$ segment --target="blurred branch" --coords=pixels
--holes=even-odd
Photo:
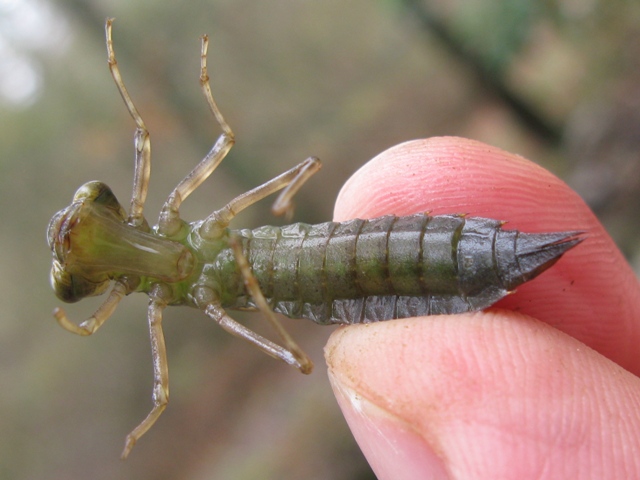
[[[61,0],[58,4],[65,9],[67,17],[73,17],[80,22],[91,28],[95,25],[99,25],[104,24],[106,17],[101,14],[92,2],[89,2],[81,0]]]
[[[451,31],[429,8],[424,0],[400,0],[405,7],[421,24],[424,32],[432,35],[439,39],[449,52],[469,68],[483,88],[489,91],[501,100],[520,120],[524,125],[542,140],[555,147],[560,145],[562,128],[547,118],[532,105],[521,98],[504,80],[495,70],[490,68],[478,52],[466,47]]]

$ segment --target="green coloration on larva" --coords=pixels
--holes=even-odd
[[[91,335],[110,317],[123,297],[135,291],[149,294],[148,318],[152,345],[154,373],[154,407],[146,419],[128,435],[122,457],[126,457],[137,440],[153,425],[168,403],[168,368],[162,328],[162,310],[169,305],[185,305],[198,308],[228,331],[253,343],[265,352],[309,373],[313,364],[277,322],[273,310],[294,318],[307,318],[319,324],[354,324],[417,316],[474,311],[486,308],[554,264],[562,254],[582,241],[577,232],[527,234],[503,229],[501,221],[457,215],[430,216],[421,214],[399,217],[390,215],[368,220],[359,219],[313,225],[298,223],[282,227],[265,226],[251,230],[230,230],[229,223],[238,212],[272,193],[282,190],[272,210],[279,215],[290,211],[293,194],[321,167],[318,159],[311,157],[287,172],[238,197],[200,222],[186,223],[179,216],[180,203],[209,176],[234,144],[234,136],[219,110],[210,91],[206,65],[207,37],[202,38],[201,83],[206,100],[223,131],[207,156],[176,187],[163,206],[157,225],[150,229],[143,213],[150,172],[150,136],[124,85],[116,61],[111,38],[112,19],[106,24],[109,68],[129,112],[136,123],[134,185],[129,216],[105,183],[89,182],[78,190],[71,205],[57,213],[49,224],[47,238],[53,254],[52,285],[58,297],[68,303],[104,293],[112,282],[113,286],[106,300],[93,316],[79,325],[72,323],[60,308],[53,313],[62,327],[75,334]],[[285,346],[277,345],[231,319],[226,309],[259,309],[279,334]]]
[[[362,323],[423,315],[459,313],[487,308],[521,284],[533,278],[553,264],[562,254],[580,241],[575,232],[531,234],[501,229],[502,221],[455,215],[430,216],[421,214],[399,217],[390,215],[368,220],[359,219],[313,225],[298,223],[282,227],[265,226],[251,230],[220,229],[219,238],[203,238],[200,233],[201,221],[184,225],[178,238],[168,238],[127,225],[123,210],[107,186],[99,182],[90,182],[79,190],[70,206],[55,215],[49,227],[49,242],[54,252],[54,285],[61,300],[75,301],[95,293],[85,285],[95,286],[97,294],[104,291],[103,283],[123,276],[138,277],[137,291],[148,293],[154,284],[161,282],[171,287],[172,295],[166,299],[167,304],[197,306],[192,293],[199,286],[211,287],[223,309],[255,309],[229,243],[230,236],[236,237],[264,296],[275,311],[294,318],[307,318],[321,324]]]

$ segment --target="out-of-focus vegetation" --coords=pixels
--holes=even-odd
[[[280,173],[309,155],[320,156],[325,168],[298,194],[296,220],[315,222],[330,219],[334,198],[348,176],[376,153],[405,140],[436,135],[470,136],[538,161],[570,182],[591,204],[630,260],[639,265],[640,147],[640,3],[620,0],[511,1],[415,0],[301,2],[292,0],[161,2],[156,1],[0,0],[0,164],[2,300],[0,331],[0,479],[136,478],[227,479],[373,479],[337,408],[323,368],[322,347],[330,331],[307,322],[285,321],[318,366],[309,378],[231,338],[197,312],[176,308],[167,310],[165,326],[171,373],[171,403],[165,414],[124,463],[117,459],[126,433],[142,419],[150,407],[152,376],[145,315],[146,298],[129,296],[111,320],[92,338],[78,338],[57,327],[50,312],[58,304],[47,282],[51,256],[44,242],[45,226],[54,212],[67,205],[76,188],[90,179],[106,181],[124,203],[130,195],[134,128],[107,70],[103,26],[106,16],[116,17],[113,40],[126,83],[151,132],[153,157],[151,188],[145,212],[152,222],[170,188],[206,153],[219,133],[198,87],[199,34],[210,33],[210,70],[214,95],[237,136],[237,145],[217,172],[186,203],[182,211],[187,219],[201,218],[232,197]],[[269,201],[242,214],[233,225],[248,226],[277,222],[268,212]],[[86,301],[68,310],[76,321],[90,314],[98,302]],[[248,315],[245,322],[259,329],[260,320]]]

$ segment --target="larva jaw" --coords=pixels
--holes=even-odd
[[[82,276],[69,273],[65,269],[58,261],[53,260],[50,276],[50,281],[56,295],[61,300],[67,303],[74,303],[86,297],[100,295],[105,292],[108,287],[110,282],[108,278],[101,282],[95,283],[88,280]]]
[[[54,215],[49,223],[47,231],[47,240],[53,254],[53,261],[50,276],[50,282],[58,298],[68,303],[76,302],[86,297],[100,295],[107,289],[111,278],[105,273],[91,275],[82,269],[74,268],[73,263],[69,257],[73,255],[72,240],[72,232],[86,216],[90,205],[97,204],[104,206],[117,219],[124,222],[126,214],[108,186],[100,182],[94,181],[85,184],[77,190],[71,204]]]
[[[77,191],[71,204],[53,216],[48,228],[47,239],[53,254],[53,265],[51,273],[51,283],[58,297],[67,302],[73,302],[85,297],[103,293],[110,280],[123,276],[134,277],[149,277],[168,282],[177,282],[183,280],[193,271],[195,259],[191,251],[180,243],[153,234],[127,224],[126,213],[109,188],[103,183],[94,181],[84,185]]]

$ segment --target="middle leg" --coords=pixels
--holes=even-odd
[[[158,229],[161,234],[170,236],[176,234],[182,226],[179,216],[179,208],[181,204],[203,181],[207,179],[228,153],[236,141],[233,132],[220,111],[213,97],[210,86],[207,64],[208,37],[203,34],[201,46],[201,66],[200,83],[209,108],[223,131],[212,148],[205,157],[175,188],[171,193],[163,206],[158,223]]]
[[[169,398],[168,364],[164,336],[162,326],[162,312],[167,305],[166,298],[168,294],[164,286],[157,284],[151,292],[148,313],[154,376],[153,395],[153,407],[145,419],[132,431],[127,436],[121,458],[125,459],[129,454],[137,441],[153,426],[167,406]]]
[[[255,188],[235,198],[222,208],[214,212],[206,218],[200,228],[200,233],[204,239],[216,239],[229,224],[232,219],[241,211],[271,194],[284,189],[277,199],[272,208],[272,212],[278,216],[292,211],[292,197],[307,180],[321,168],[321,161],[315,157],[309,157],[304,161],[286,172]]]

